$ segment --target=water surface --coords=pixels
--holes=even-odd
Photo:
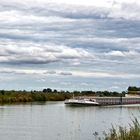
[[[88,107],[73,107],[67,106],[62,102],[48,102],[44,103],[40,103],[11,105],[6,105],[0,106],[0,140],[95,140],[94,132],[98,132],[101,136],[104,131],[108,131],[112,124],[116,126],[121,125],[128,126],[134,116],[140,120],[140,105],[123,106],[123,107],[119,106],[97,107],[92,106]]]

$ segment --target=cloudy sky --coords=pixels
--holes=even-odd
[[[104,90],[119,91],[126,90],[129,85],[136,86],[140,86],[140,0],[60,0],[23,0],[25,1],[17,0],[0,0],[0,89],[12,89],[41,90],[49,87],[53,89],[64,90]]]

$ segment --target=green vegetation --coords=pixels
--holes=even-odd
[[[140,140],[140,125],[137,119],[135,119],[131,122],[133,122],[132,125],[131,124],[129,129],[125,128],[127,127],[121,127],[121,125],[117,131],[113,126],[112,128],[108,134],[105,134],[105,136],[104,140]]]
[[[140,94],[140,87],[133,86],[129,86],[128,89],[128,94],[132,94],[135,95]]]
[[[129,86],[128,89],[128,91],[140,91],[140,87],[133,86]]]
[[[39,91],[29,91],[31,92],[27,91],[7,91],[1,90],[0,93],[0,103],[6,103],[21,102],[27,102],[42,101],[63,101],[63,100],[71,98],[73,96],[69,93],[62,93],[62,92],[60,93],[56,92],[58,93],[51,92],[53,93],[46,93]]]
[[[4,90],[0,90],[0,103],[4,103],[21,102],[26,102],[43,101],[62,101],[66,99],[72,98],[73,94],[76,98],[76,96],[95,96],[99,97],[112,96],[118,97],[122,96],[126,96],[125,95],[127,92],[124,91],[120,93],[119,92],[103,91],[75,91],[71,92],[67,91],[57,91],[56,89],[52,90],[51,88],[47,88],[40,91],[24,91],[26,90],[20,91],[16,91],[12,90],[10,91]],[[135,87],[129,86],[128,89],[128,94],[140,94],[140,87]]]
[[[76,98],[76,96],[94,96],[98,97],[113,96],[117,97],[124,96],[127,92],[124,91],[120,93],[119,92],[103,91],[71,91],[73,92],[65,91],[57,91],[56,89],[52,90],[51,88],[47,88],[40,91],[28,91],[22,90],[24,91],[19,91],[9,90],[11,91],[4,90],[0,90],[0,103],[4,103],[21,102],[26,102],[43,101],[64,101],[66,99],[72,98],[73,94]],[[136,87],[128,87],[128,94],[139,94],[140,92],[140,88]]]

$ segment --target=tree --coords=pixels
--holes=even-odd
[[[56,93],[58,92],[55,88],[53,92]]]
[[[3,90],[1,90],[1,94],[4,95],[5,93],[5,91]]]
[[[133,86],[129,86],[128,89],[128,91],[140,91],[140,87]]]
[[[52,89],[50,88],[46,88],[48,89],[43,89],[43,92],[46,93],[51,93],[52,91]]]

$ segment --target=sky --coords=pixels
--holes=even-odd
[[[0,89],[13,90],[41,90],[45,88],[50,88],[60,90],[67,90],[71,91],[76,90],[93,90],[126,91],[128,86],[140,86],[140,1],[136,0],[58,0],[23,0],[25,1],[17,0],[0,0]]]

